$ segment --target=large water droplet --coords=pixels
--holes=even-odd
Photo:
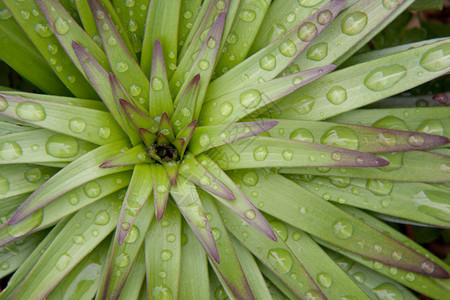
[[[287,273],[291,270],[292,266],[293,263],[291,254],[286,250],[284,249],[270,249],[268,255],[268,260],[273,269],[278,272],[282,274],[286,274]]]
[[[50,36],[53,34],[51,29],[50,28],[48,24],[43,25],[39,23],[37,23],[34,29],[37,34],[41,37],[45,38]]]
[[[239,18],[244,21],[247,22],[251,22],[256,18],[256,14],[255,11],[246,9],[239,14]]]
[[[169,234],[166,236],[166,240],[170,243],[174,242],[176,240],[176,236],[173,234]]]
[[[0,144],[0,159],[6,161],[11,161],[16,159],[22,156],[23,152],[21,147],[20,146],[20,145],[15,142],[4,142]]]
[[[417,131],[430,134],[440,135],[444,135],[444,129],[441,121],[439,120],[424,120],[416,130]]]
[[[10,188],[9,185],[9,181],[7,179],[0,175],[0,195],[5,195],[9,192]]]
[[[43,121],[46,117],[46,113],[43,107],[38,103],[27,101],[23,102],[21,102],[16,108],[16,112],[17,116],[24,120],[34,122]]]
[[[74,133],[81,133],[85,130],[86,126],[86,122],[81,118],[77,117],[73,117],[75,118],[70,119],[69,124],[69,129]]]
[[[351,183],[351,181],[349,177],[340,177],[330,176],[329,179],[332,184],[337,187],[342,188],[348,187]]]
[[[346,127],[338,126],[334,126],[322,135],[321,139],[321,143],[327,145],[345,148],[353,150],[357,150],[359,145],[358,139],[355,133],[350,129]]]
[[[372,126],[390,129],[399,130],[408,130],[406,123],[402,120],[396,117],[391,116],[387,116],[373,123]]]
[[[311,142],[311,144],[314,140],[314,138],[312,134],[309,130],[303,128],[300,128],[293,130],[290,135],[290,139],[292,140],[296,140],[306,142]]]
[[[167,261],[171,259],[172,257],[172,252],[168,250],[162,250],[160,254],[160,257],[162,261]]]
[[[253,154],[255,160],[258,161],[264,161],[266,158],[268,154],[268,150],[266,146],[262,145],[263,146],[258,146],[258,147],[254,149]]]
[[[60,35],[62,35],[66,34],[69,30],[70,28],[68,22],[67,22],[60,17],[57,17],[54,23],[54,27],[56,32]]]
[[[297,102],[292,105],[292,107],[297,113],[302,115],[305,114],[309,113],[311,111],[313,107],[315,102],[315,98],[310,96],[303,95],[299,95],[298,97],[297,95]]]
[[[268,42],[270,43],[275,40],[281,36],[286,33],[287,29],[286,28],[283,24],[279,23],[274,23],[271,27],[269,31],[268,38]]]
[[[198,67],[202,70],[207,70],[209,68],[210,64],[208,60],[204,59],[200,60],[198,63]]]
[[[333,281],[332,280],[330,276],[326,273],[319,273],[317,276],[317,280],[320,285],[326,288],[329,288],[331,286]]]
[[[297,48],[294,42],[288,39],[282,43],[279,48],[281,54],[288,57],[293,57],[297,52]]]
[[[367,15],[363,12],[358,11],[356,12],[351,13],[344,17],[341,24],[342,30],[342,32],[348,35],[354,35],[359,33],[366,27],[368,20],[368,19]]]
[[[332,226],[332,231],[335,236],[340,239],[347,239],[351,237],[353,233],[353,228],[352,224],[349,220],[345,219],[338,219]]]
[[[298,4],[305,7],[311,7],[316,5],[322,1],[323,0],[298,0]]]
[[[109,138],[111,131],[109,127],[101,127],[99,128],[97,133],[100,138],[105,139],[105,140]]]
[[[172,292],[168,287],[162,284],[161,285],[153,287],[152,293],[153,299],[158,300],[168,300],[173,299]]]
[[[420,62],[422,67],[429,71],[435,72],[444,70],[450,67],[450,43],[448,42],[437,46],[427,51],[423,56]]]
[[[248,185],[249,186],[255,186],[258,182],[258,178],[259,180],[258,174],[254,171],[249,171],[243,176],[243,180],[244,184]]]
[[[328,24],[331,20],[333,16],[331,11],[329,10],[325,10],[321,12],[320,12],[317,17],[317,21],[320,25],[324,25]]]
[[[271,54],[267,54],[267,55],[260,59],[259,63],[261,68],[264,70],[269,71],[273,70],[276,66],[276,57]]]
[[[371,91],[381,91],[389,88],[393,86],[408,74],[406,68],[398,64],[393,64],[393,65],[381,67],[375,69],[368,74],[364,81],[364,85],[368,87]]]
[[[292,160],[293,158],[293,156],[294,154],[292,150],[286,149],[288,150],[284,150],[282,153],[283,158],[288,161]]]
[[[317,33],[317,28],[313,23],[307,22],[300,26],[297,33],[299,38],[303,41],[305,42],[309,42],[314,39]]]
[[[25,171],[24,176],[27,181],[31,183],[37,183],[41,180],[42,176],[41,171],[39,168],[32,168]]]
[[[70,158],[74,156],[78,153],[79,149],[79,145],[77,140],[70,136],[60,134],[57,134],[50,136],[46,143],[46,152],[51,156],[58,158]]]
[[[72,239],[73,243],[77,245],[83,245],[87,242],[86,241],[83,235],[77,234],[72,237]]]
[[[107,211],[103,210],[98,212],[95,218],[94,223],[98,225],[105,225],[109,223],[110,217]]]
[[[5,98],[2,96],[0,96],[0,112],[1,112],[5,111],[8,107],[9,105]]]
[[[278,221],[270,221],[269,223],[274,231],[281,237],[283,241],[286,241],[288,237],[288,232],[287,228],[282,222]]]
[[[116,63],[115,68],[116,71],[120,73],[126,72],[128,69],[128,64],[125,62],[121,61],[121,62]]]
[[[394,285],[394,284],[387,282],[379,285],[372,289],[373,291],[376,295],[378,299],[383,300],[403,300],[404,298],[401,290]]]
[[[331,88],[326,95],[327,99],[332,103],[336,105],[342,104],[347,98],[347,93],[346,89],[340,86],[335,86]]]
[[[232,113],[234,108],[232,104],[229,102],[227,101],[223,103],[220,108],[220,112],[222,116],[228,116]]]
[[[371,179],[367,180],[366,188],[376,195],[387,195],[391,193],[394,185],[394,181],[388,181],[380,180]]]
[[[318,61],[320,61],[325,58],[328,54],[328,43],[324,42],[320,42],[320,43],[315,44],[310,47],[309,48],[307,52],[306,57],[311,60]]]
[[[40,209],[29,216],[23,220],[16,224],[11,226],[7,226],[7,231],[9,235],[15,237],[19,237],[38,227],[41,223],[43,219],[43,209]]]
[[[83,190],[87,197],[91,198],[95,198],[99,196],[101,192],[101,189],[99,185],[96,181],[93,181],[86,183],[83,188]]]
[[[0,20],[6,20],[12,17],[12,15],[9,10],[6,7],[0,10]]]
[[[114,261],[115,265],[116,265],[121,268],[128,266],[130,261],[129,255],[125,253],[120,253],[119,255],[115,257]]]
[[[10,266],[8,262],[5,261],[1,263],[0,266],[0,270],[4,271],[8,270]]]
[[[403,3],[404,0],[383,0],[383,6],[387,9],[392,9],[396,7],[402,3]]]
[[[60,271],[62,271],[67,267],[71,260],[72,259],[71,256],[66,253],[62,255],[58,258],[58,259],[55,265],[56,269]]]
[[[262,99],[262,95],[261,94],[258,90],[254,89],[250,89],[241,93],[240,98],[240,103],[246,108],[254,108],[258,106]]]

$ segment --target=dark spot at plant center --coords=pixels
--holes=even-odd
[[[154,148],[157,155],[161,160],[161,162],[169,162],[176,159],[177,157],[177,150],[172,145],[168,144],[162,144],[164,145],[159,145]]]

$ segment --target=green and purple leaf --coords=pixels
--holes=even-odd
[[[166,172],[164,167],[159,164],[157,165],[151,165],[150,167],[153,183],[154,202],[155,212],[156,217],[159,222],[162,219],[165,211],[168,200],[169,194],[171,187],[171,182]]]
[[[142,143],[130,149],[124,150],[123,152],[121,148],[121,153],[109,158],[100,164],[98,168],[108,168],[124,166],[129,166],[141,164],[151,164],[155,162],[149,158],[147,154],[147,150]]]

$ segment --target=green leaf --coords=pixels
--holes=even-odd
[[[410,9],[418,11],[429,10],[431,9],[442,10],[443,8],[444,1],[442,0],[426,0],[428,1],[420,0],[415,0],[413,4],[410,7]]]
[[[164,164],[163,165],[163,166],[170,181],[172,185],[176,185],[177,181],[178,172],[179,166],[179,162],[175,162],[171,161],[173,162],[168,162]]]
[[[203,166],[225,185],[233,194],[235,198],[233,201],[223,198],[214,193],[209,193],[216,199],[235,213],[242,219],[254,227],[264,235],[270,239],[276,241],[276,236],[266,220],[256,207],[251,203],[247,197],[227,174],[210,158],[206,154],[202,154],[196,157]],[[247,181],[253,182],[250,176]]]
[[[101,44],[99,37],[98,30],[97,30],[93,14],[88,4],[87,0],[75,0],[74,3],[76,7],[77,11],[82,23],[84,31],[99,44]]]
[[[75,214],[60,233],[56,236],[20,286],[14,296],[18,298],[28,299],[45,298],[54,287],[88,254],[113,230],[117,222],[120,206],[120,202],[114,194],[94,203]],[[39,289],[32,288],[39,285]]]
[[[71,297],[75,299],[86,300],[91,300],[95,295],[100,280],[101,270],[107,255],[107,241],[104,241],[90,253],[79,263],[75,267],[49,294],[46,299],[53,300],[63,299],[65,297]]]
[[[450,54],[445,54],[450,44],[449,39],[415,48],[362,63],[339,70],[326,75],[312,83],[293,92],[276,103],[276,107],[268,114],[276,118],[314,120],[321,120],[374,102],[381,99],[394,95],[440,76],[449,71],[450,67],[447,61]]]
[[[276,242],[267,238],[256,231],[256,229],[246,224],[242,223],[241,219],[228,209],[219,204],[219,211],[223,219],[229,220],[225,225],[230,232],[250,251],[261,261],[292,290],[297,297],[302,298],[306,298],[308,293],[317,297],[322,298],[323,294],[305,270],[303,266],[290,250],[281,237],[278,236],[278,241]],[[290,275],[296,273],[297,277]],[[299,282],[303,283],[300,286]]]
[[[153,46],[157,40],[159,40],[164,50],[164,60],[166,63],[166,69],[168,69],[169,79],[172,73],[176,68],[177,56],[177,45],[178,39],[177,35],[180,16],[181,0],[167,1],[156,0],[149,3],[142,46],[141,63],[141,67],[145,74],[149,74],[151,67],[155,62],[155,55]]]
[[[181,176],[197,185],[203,189],[211,193],[215,194],[228,200],[236,200],[232,192],[217,178],[212,174],[196,159],[194,155],[187,153],[184,158],[180,166],[179,172]]]
[[[162,165],[157,164],[150,166],[153,184],[153,193],[155,212],[157,220],[160,221],[164,214],[168,200],[171,187],[171,183],[165,169]]]
[[[195,155],[199,154],[212,148],[256,135],[264,132],[275,126],[278,122],[274,121],[262,121],[260,122],[247,122],[224,124],[208,126],[197,127],[189,144],[189,151]]]
[[[145,254],[144,247],[141,247],[139,254],[132,267],[130,274],[133,274],[131,279],[126,281],[122,291],[118,299],[121,300],[144,299],[139,297],[139,293],[140,295],[141,287],[144,291],[146,296],[145,286],[144,282],[145,278],[146,267],[145,262]]]
[[[191,229],[193,231],[204,248],[209,257],[215,260],[216,262],[220,262],[218,250],[212,233],[210,224],[206,217],[198,194],[194,185],[188,181],[179,176],[177,185],[171,188],[170,193]]]
[[[147,277],[147,289],[150,295],[155,298],[166,297],[174,299],[178,299],[179,291],[179,281],[181,257],[181,214],[173,203],[169,203],[166,208],[166,212],[160,221],[154,219],[145,237],[145,253]]]
[[[58,222],[58,223],[45,237],[28,257],[21,265],[13,275],[9,281],[7,286],[0,295],[0,300],[6,300],[11,299],[13,295],[17,292],[18,288],[27,277],[49,245],[53,242],[55,237],[61,232],[70,219],[72,217],[67,217]]]
[[[91,151],[73,162],[54,176],[31,195],[18,209],[10,218],[9,224],[13,225],[39,209],[43,207],[65,193],[89,181],[105,175],[116,173],[132,169],[132,167],[127,166],[114,168],[109,168],[103,169],[98,167],[103,161],[116,153],[122,148],[128,145],[123,141],[118,141],[104,146],[99,147]],[[99,191],[99,186],[93,186],[89,193],[97,194]]]
[[[98,291],[95,299],[118,299],[130,273],[134,264],[138,257],[144,241],[145,235],[152,219],[153,213],[153,209],[151,204],[146,203],[142,206],[142,210],[133,225],[130,225],[130,230],[123,244],[119,244],[120,237],[119,235],[121,231],[116,231],[116,235],[112,238],[108,256],[102,270],[101,278],[101,282],[98,286]],[[121,224],[120,220],[118,224]]]
[[[121,149],[120,153],[106,160],[100,164],[99,168],[109,168],[123,166],[140,165],[154,163],[154,161],[147,156],[147,150],[142,143],[130,149],[126,150]]]
[[[127,48],[108,13],[97,0],[90,0],[88,1],[92,11],[95,12],[95,21],[105,49],[108,59],[113,71],[126,91],[130,92],[130,95],[137,99],[137,102],[143,106],[148,111],[149,80],[141,69],[136,61]]]
[[[0,112],[0,114],[5,116],[37,126],[85,140],[98,145],[102,145],[126,137],[123,132],[111,116],[112,115],[104,111],[64,104],[55,103],[16,96],[0,93],[0,99],[5,101],[7,108]]]
[[[33,165],[29,166],[23,164],[11,164],[0,166],[0,199],[2,199],[31,192],[35,190],[45,182],[59,170],[55,168],[38,166]],[[40,176],[35,176],[40,174]]]
[[[36,0],[37,5],[39,6],[56,38],[58,39],[61,45],[79,70],[84,74],[83,68],[78,60],[72,47],[72,42],[76,42],[84,47],[105,70],[109,71],[110,69],[106,55],[96,42],[84,31],[58,1],[54,0]]]
[[[341,176],[361,178],[397,181],[428,182],[448,182],[450,179],[450,173],[449,169],[450,163],[450,156],[429,152],[413,151],[379,155],[382,158],[389,161],[390,165],[384,167],[367,169],[359,168],[334,168],[330,169],[306,168],[282,168],[280,172],[286,174],[307,174],[325,176]]]
[[[183,220],[182,224],[181,247],[181,260],[179,290],[179,299],[191,299],[208,300],[210,299],[209,290],[210,287],[208,273],[208,263],[206,254],[201,244],[197,240],[194,234],[190,229],[187,223]]]
[[[371,153],[397,152],[421,149],[448,144],[449,140],[445,137],[409,131],[388,129],[384,129],[373,127],[366,127],[358,125],[350,125],[339,123],[311,121],[287,120],[277,119],[278,125],[269,130],[269,134],[273,137],[282,138],[288,138],[301,141],[318,143]]]
[[[297,176],[293,175],[290,179],[323,199],[352,206],[386,215],[392,216],[425,224],[433,225],[439,227],[450,227],[450,207],[446,201],[449,196],[449,192],[442,188],[422,183],[417,183],[397,182],[381,180],[368,180],[345,177],[318,177],[311,179],[301,175]]]
[[[199,195],[205,209],[206,215],[210,222],[213,235],[216,242],[221,261],[218,263],[210,259],[210,264],[213,265],[216,273],[228,287],[237,299],[254,299],[252,292],[237,256],[234,250],[232,242],[228,235],[227,230],[222,220],[218,210],[214,203],[214,199],[209,195],[203,191],[199,191]]]
[[[183,158],[185,152],[194,133],[197,126],[197,120],[195,120],[190,123],[184,128],[176,135],[176,138],[172,143],[177,149],[181,158]]]
[[[48,64],[46,60],[35,47],[26,34],[20,27],[9,12],[1,2],[0,9],[6,13],[5,19],[0,22],[0,39],[4,45],[8,45],[8,47],[0,47],[0,55],[2,59],[6,63],[19,74],[41,90],[47,93],[58,95],[70,95],[70,92],[59,79]],[[48,33],[50,29],[43,26],[38,28],[46,29]]]
[[[146,114],[132,104],[122,99],[119,99],[119,102],[122,108],[135,127],[138,129],[143,128],[151,132],[152,133],[156,133],[157,129],[156,125],[157,125],[156,121],[151,118]]]
[[[399,268],[419,273],[425,272],[421,265],[433,267],[433,271],[426,275],[436,277],[444,277],[449,275],[444,269],[422,255],[398,241],[362,222],[358,219],[328,203],[280,175],[263,170],[257,170],[258,179],[257,184],[252,186],[247,185],[243,179],[247,172],[242,171],[236,172],[230,176],[236,183],[240,184],[243,191],[247,194],[257,191],[257,196],[250,198],[261,210],[289,224],[342,248],[362,256]],[[379,245],[381,249],[377,251],[372,251],[373,244]]]
[[[171,118],[171,123],[176,134],[178,134],[190,123],[194,120],[194,114],[196,107],[198,97],[199,89],[200,75],[198,74],[191,80],[181,96],[177,98],[178,101],[176,102],[177,106]]]
[[[367,167],[379,167],[387,165],[386,161],[375,156],[362,152],[325,145],[319,145],[311,143],[299,141],[259,136],[256,136],[222,146],[217,147],[210,150],[210,156],[214,158],[221,168],[228,170],[232,169],[253,168],[276,167],[287,167],[291,168],[297,166],[334,167],[364,167],[368,172]]]
[[[26,1],[18,3],[12,0],[7,0],[3,2],[8,8],[16,20],[45,59],[54,67],[55,73],[71,92],[78,97],[85,98],[91,98],[95,99],[97,97],[95,93],[73,63],[68,55],[63,51],[58,51],[60,44],[58,40],[52,33],[46,19],[41,15],[33,16],[30,20],[30,12],[33,10],[40,12],[40,9],[35,1]],[[29,18],[24,18],[21,12],[25,15]],[[66,21],[67,28],[70,28]]]
[[[119,245],[122,245],[123,242],[130,233],[133,228],[133,225],[136,219],[140,214],[146,202],[151,201],[151,192],[153,188],[151,174],[151,167],[147,164],[140,165],[136,165],[133,171],[133,175],[129,184],[121,210],[118,223],[117,225],[116,234]],[[147,218],[152,219],[148,215]],[[131,236],[128,240],[132,239]],[[133,233],[136,233],[135,229]]]
[[[199,11],[202,7],[202,0],[193,0],[189,1],[182,1],[179,15],[184,17],[179,19],[178,36],[178,53],[181,49],[185,43],[187,37],[191,30],[193,23],[197,18],[201,19],[202,16],[199,17]]]
[[[173,108],[172,97],[170,93],[169,85],[163,53],[160,41],[156,39],[154,46],[151,72],[150,77],[151,87],[149,97],[149,116],[153,118],[160,116],[165,112],[170,118],[173,113]]]
[[[265,81],[273,79],[295,59],[306,47],[334,18],[339,12],[345,3],[343,0],[336,0],[325,6],[302,22],[298,24],[284,35],[242,62],[214,81],[209,85],[206,99],[214,99],[224,94],[224,91],[229,92],[240,89],[250,84],[256,84],[262,80]]]
[[[319,78],[335,69],[335,66],[331,65],[315,69],[309,70],[289,75],[285,77],[250,85],[223,95],[218,98],[208,98],[204,106],[200,117],[201,125],[207,125],[227,123],[231,123],[237,121],[261,108],[274,102],[303,86]]]
[[[73,161],[85,153],[97,147],[90,143],[76,139],[70,136],[55,133],[45,129],[37,129],[19,133],[5,135],[0,137],[0,164],[10,164],[12,159],[16,163],[28,163]]]

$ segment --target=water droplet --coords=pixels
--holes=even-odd
[[[109,127],[100,127],[98,130],[98,136],[103,139],[108,139],[110,135],[111,131]]]
[[[49,37],[53,34],[51,29],[50,28],[48,24],[43,25],[39,23],[37,23],[34,29],[37,34],[41,37],[44,38]]]
[[[117,63],[116,62],[115,69],[116,71],[120,73],[126,72],[128,69],[128,64],[126,62],[122,61]]]
[[[370,180],[367,180],[366,188],[376,195],[388,195],[392,192],[394,184],[394,182],[392,181],[377,180],[373,179],[368,179]]]
[[[284,274],[288,273],[291,269],[293,264],[291,255],[287,250],[283,249],[270,249],[268,255],[268,259],[269,263],[275,271],[280,272],[278,273]]]
[[[48,138],[46,145],[46,152],[51,156],[58,158],[70,158],[74,156],[78,153],[79,149],[79,145],[77,140],[70,136],[59,134],[55,134]]]
[[[322,1],[323,0],[298,0],[298,4],[305,7],[312,7],[316,5]]]
[[[239,13],[239,18],[244,21],[250,23],[248,22],[252,22],[256,17],[256,12],[252,10],[244,9],[246,10],[241,11],[240,15]]]
[[[20,10],[20,15],[21,13],[22,18],[26,20],[29,19],[30,15],[30,12],[27,10]]]
[[[171,259],[172,257],[172,252],[168,250],[162,250],[160,254],[160,257],[162,261],[167,261]]]
[[[83,190],[87,197],[91,198],[95,198],[99,196],[101,192],[101,189],[99,185],[96,181],[90,181],[84,185]]]
[[[6,7],[0,10],[0,20],[6,20],[12,17],[12,15],[9,10]]]
[[[159,78],[155,76],[155,77],[152,78],[151,85],[153,90],[158,91],[162,89],[163,87],[163,81]]]
[[[259,65],[261,68],[262,69],[267,71],[271,71],[276,68],[277,62],[276,57],[271,54],[267,54],[267,55],[260,59],[259,61]]]
[[[270,43],[275,40],[281,36],[286,33],[287,29],[286,28],[283,24],[279,23],[273,23],[271,27],[268,34],[268,43]]]
[[[288,161],[292,160],[293,159],[293,155],[294,155],[292,150],[284,150],[282,153],[283,158]]]
[[[327,99],[332,103],[336,105],[342,104],[347,98],[347,93],[346,89],[340,86],[335,86],[331,88],[326,95]]]
[[[367,15],[363,12],[358,11],[356,12],[350,13],[346,16],[343,19],[341,24],[342,28],[342,32],[348,35],[355,35],[359,33],[366,27],[368,20],[368,19]]]
[[[255,160],[258,161],[264,161],[266,158],[268,154],[268,150],[266,146],[262,145],[263,146],[258,146],[258,147],[254,149],[253,154]]]
[[[415,274],[409,272],[409,273],[406,274],[405,279],[410,282],[413,282],[415,279]]]
[[[383,6],[387,9],[392,9],[396,7],[402,3],[403,3],[404,0],[383,0]]]
[[[8,226],[7,227],[7,231],[10,236],[15,237],[19,237],[38,227],[41,223],[43,219],[43,209],[40,209],[18,223],[14,225]]]
[[[444,129],[441,121],[439,120],[424,120],[417,129],[416,131],[417,131],[430,134],[440,135],[444,135]],[[0,105],[0,112],[1,110],[1,104]],[[1,98],[0,101],[1,102]]]
[[[99,235],[99,231],[95,229],[91,231],[91,235],[94,237],[97,237]]]
[[[203,59],[199,61],[198,64],[199,68],[202,70],[206,70],[208,69],[210,65],[208,61],[209,60]]]
[[[393,252],[392,253],[392,258],[396,261],[400,261],[402,258],[402,256],[400,252],[396,251],[395,251]]]
[[[228,116],[232,113],[234,108],[232,104],[229,102],[227,101],[223,103],[220,108],[220,112],[222,116]]]
[[[199,142],[202,147],[206,147],[211,143],[211,139],[208,134],[202,134],[199,139]]]
[[[407,140],[408,144],[414,147],[419,147],[423,145],[424,144],[424,140],[422,136],[417,134],[411,134],[408,138]]]
[[[352,224],[349,220],[345,219],[339,219],[332,225],[332,229],[333,233],[337,238],[342,239],[347,239],[351,237],[353,233],[353,228]]]
[[[21,147],[20,146],[20,145],[15,142],[4,142],[0,144],[0,158],[1,160],[10,161],[14,160],[22,156],[23,152]]]
[[[259,180],[258,174],[254,171],[248,171],[243,177],[243,182],[248,186],[255,186],[258,182],[258,178]]]
[[[324,25],[328,24],[331,20],[333,16],[331,11],[329,10],[324,10],[319,13],[317,17],[317,21],[320,25]]]
[[[128,266],[130,261],[129,256],[129,255],[125,253],[121,253],[115,257],[114,261],[115,265],[116,265],[121,268]]]
[[[201,182],[199,183],[205,186],[207,186],[211,185],[211,182],[209,177],[207,176],[202,176],[199,181]]]
[[[226,5],[225,1],[223,0],[219,0],[218,2],[217,0],[216,7],[218,10],[222,10],[225,9]]]
[[[293,232],[292,238],[294,241],[298,241],[300,240],[302,236],[301,232],[295,232],[294,234]]]
[[[74,133],[81,133],[85,130],[86,126],[86,122],[81,118],[77,117],[73,117],[75,118],[70,119],[69,124],[69,129]]]
[[[288,39],[282,43],[279,47],[280,53],[284,55],[284,56],[291,57],[295,56],[297,53],[297,48],[294,42]]]
[[[258,90],[254,89],[250,89],[245,91],[240,94],[240,103],[246,108],[254,108],[258,106],[262,99],[262,95],[261,94]]]
[[[357,150],[359,145],[358,139],[355,133],[350,129],[346,127],[338,126],[334,126],[322,135],[321,139],[321,143],[327,145],[345,148],[353,150]]]
[[[156,191],[159,193],[166,193],[167,191],[167,187],[165,185],[161,184],[156,187]]]
[[[88,219],[92,218],[93,214],[93,212],[89,210],[89,212],[88,210],[85,214],[85,217]]]
[[[354,273],[352,276],[357,282],[364,283],[366,278],[365,279],[365,274],[361,272],[356,272],[358,273]]]
[[[0,96],[0,112],[1,112],[5,111],[8,107],[9,105],[5,98],[2,96]]]
[[[427,51],[423,56],[419,64],[424,68],[429,71],[435,72],[444,70],[450,67],[450,61],[449,57],[450,53],[450,44],[448,42],[437,46]]]
[[[309,42],[314,39],[317,33],[317,28],[313,23],[307,22],[300,26],[297,33],[299,38],[303,41],[305,42]]]
[[[16,108],[16,114],[22,119],[28,121],[34,122],[43,121],[46,117],[46,113],[43,107],[39,103],[28,101],[24,101],[26,102],[21,102]]]
[[[62,35],[66,34],[69,30],[70,28],[68,22],[67,22],[60,17],[57,17],[54,23],[54,27],[57,34]]]
[[[220,239],[221,235],[221,231],[217,228],[214,227],[212,228],[211,229],[213,236],[214,240],[216,241]]]
[[[140,233],[139,229],[135,226],[133,225],[127,235],[124,241],[126,242],[124,243],[130,244],[134,243],[138,238],[140,234]],[[124,224],[126,223],[122,223],[122,225]],[[128,226],[129,228],[129,225]]]
[[[368,87],[371,91],[381,91],[389,88],[393,86],[400,80],[408,74],[406,68],[398,64],[388,66],[380,67],[375,69],[368,74],[364,81],[364,85]]]
[[[175,241],[176,240],[176,236],[173,234],[169,234],[166,236],[166,240],[171,243]]]
[[[256,214],[255,210],[251,209],[249,209],[245,211],[244,214],[245,217],[250,220],[254,220],[256,216]]]
[[[134,20],[130,19],[128,23],[127,27],[130,32],[136,32],[138,29],[138,25]]]
[[[394,284],[388,282],[380,284],[372,289],[373,291],[376,295],[378,299],[387,300],[403,300],[404,298],[401,290],[394,285]]]
[[[69,198],[69,204],[73,206],[77,205],[79,202],[79,198],[77,194],[74,193],[70,195]]]
[[[286,21],[289,23],[291,23],[295,21],[296,20],[296,16],[295,13],[289,13],[286,17]]]
[[[309,130],[303,128],[300,128],[293,130],[290,135],[290,139],[292,140],[296,140],[306,142],[311,142],[311,144],[314,140],[314,138],[312,134]]]
[[[319,273],[317,276],[317,280],[320,285],[326,288],[329,288],[331,286],[333,281],[332,280],[330,276],[326,273]]]
[[[1,263],[0,266],[0,270],[4,271],[8,270],[10,266],[8,262],[5,261]]]
[[[32,168],[25,171],[24,176],[27,181],[31,183],[38,183],[41,179],[42,176],[41,171],[39,168]]]
[[[325,58],[328,54],[328,43],[324,42],[321,42],[311,46],[308,50],[306,56],[308,59],[316,61],[320,61]]]
[[[105,225],[109,223],[110,217],[107,211],[103,210],[98,212],[95,218],[94,223],[98,225]]]
[[[302,115],[305,114],[309,113],[312,109],[316,99],[310,96],[300,95],[296,97],[298,98],[297,102],[292,105],[292,107],[297,113]]]
[[[435,266],[433,262],[429,261],[424,261],[420,266],[420,270],[426,274],[430,274],[434,272]]]
[[[329,179],[332,184],[337,187],[342,188],[348,187],[351,183],[351,181],[349,177],[340,177],[330,176]]]
[[[73,243],[79,245],[83,245],[87,242],[86,241],[83,235],[77,234],[72,237],[72,239]]]
[[[70,262],[72,258],[66,253],[62,255],[58,258],[58,259],[55,265],[56,269],[60,271],[62,271],[67,267]]]
[[[288,232],[287,228],[282,222],[278,221],[270,221],[269,223],[274,231],[280,236],[283,241],[286,241],[288,237]]]

